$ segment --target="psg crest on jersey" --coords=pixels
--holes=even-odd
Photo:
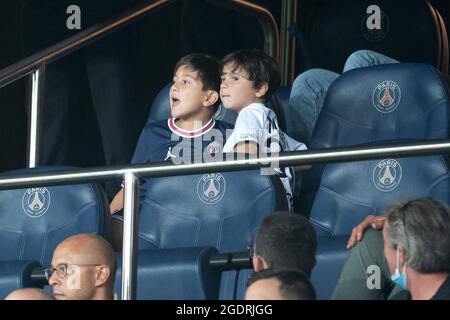
[[[209,155],[213,156],[222,152],[222,148],[221,144],[216,141],[214,141],[207,145],[206,149]]]
[[[48,189],[44,187],[45,188],[30,188],[26,190],[23,196],[22,201],[22,206],[24,211],[29,217],[33,218],[37,218],[43,216],[47,211],[50,205],[51,198]]]
[[[392,81],[383,81],[382,83],[378,84],[373,93],[373,105],[379,112],[384,113],[389,113],[395,110],[398,106],[400,102],[401,98],[401,92],[400,88],[396,82]]]
[[[373,182],[377,189],[383,192],[389,192],[393,190],[400,184],[402,177],[402,168],[399,162],[393,159],[386,159],[378,162],[374,169],[373,174]]]
[[[206,204],[211,205],[218,203],[223,197],[225,193],[226,185],[225,179],[222,174],[218,173],[212,173],[210,174],[206,174],[201,177],[198,183],[197,188],[197,193],[199,198],[202,202]]]

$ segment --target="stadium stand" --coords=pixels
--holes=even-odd
[[[5,275],[13,275],[12,268],[16,265],[18,273],[8,281],[15,283],[18,287],[29,286],[31,280],[22,280],[29,272],[30,260],[43,266],[48,266],[51,261],[53,251],[59,242],[71,235],[82,233],[94,233],[109,239],[111,235],[111,228],[108,202],[102,188],[95,184],[78,184],[73,185],[7,190],[0,190],[0,239],[3,244],[0,254],[0,276],[3,280]],[[72,167],[41,167],[30,169],[24,169],[7,172],[3,176],[10,174],[28,174],[56,170],[70,170]],[[7,293],[2,291],[0,295]]]

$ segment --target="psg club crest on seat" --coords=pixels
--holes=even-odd
[[[377,189],[383,192],[389,192],[395,189],[400,183],[402,179],[402,168],[399,162],[393,159],[386,159],[378,162],[373,171],[373,182]]]
[[[206,204],[211,205],[218,203],[223,197],[225,193],[226,185],[225,179],[222,174],[218,173],[212,173],[210,174],[206,174],[201,177],[198,183],[197,188],[197,193],[199,198],[202,202]]]
[[[22,206],[24,211],[29,217],[33,218],[37,218],[43,216],[47,211],[50,205],[51,199],[48,189],[44,187],[45,188],[30,188],[26,190],[23,196],[22,201]]]
[[[378,84],[373,93],[373,105],[379,112],[384,113],[389,113],[394,111],[398,106],[400,102],[401,98],[401,92],[400,88],[396,82],[392,81],[383,81],[382,83]]]

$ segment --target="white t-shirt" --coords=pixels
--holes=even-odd
[[[237,118],[233,132],[227,140],[223,148],[223,152],[232,152],[237,145],[248,141],[252,141],[258,144],[261,153],[277,153],[281,151],[292,151],[307,150],[306,145],[293,139],[280,130],[276,115],[273,111],[261,103],[252,103],[241,110]],[[290,206],[292,203],[292,192],[294,181],[294,172],[291,168],[287,167],[282,169],[278,168],[274,169],[279,176],[285,188]]]

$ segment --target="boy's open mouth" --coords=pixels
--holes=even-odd
[[[177,106],[180,102],[181,101],[177,98],[173,97],[171,97],[171,103],[172,107]]]

